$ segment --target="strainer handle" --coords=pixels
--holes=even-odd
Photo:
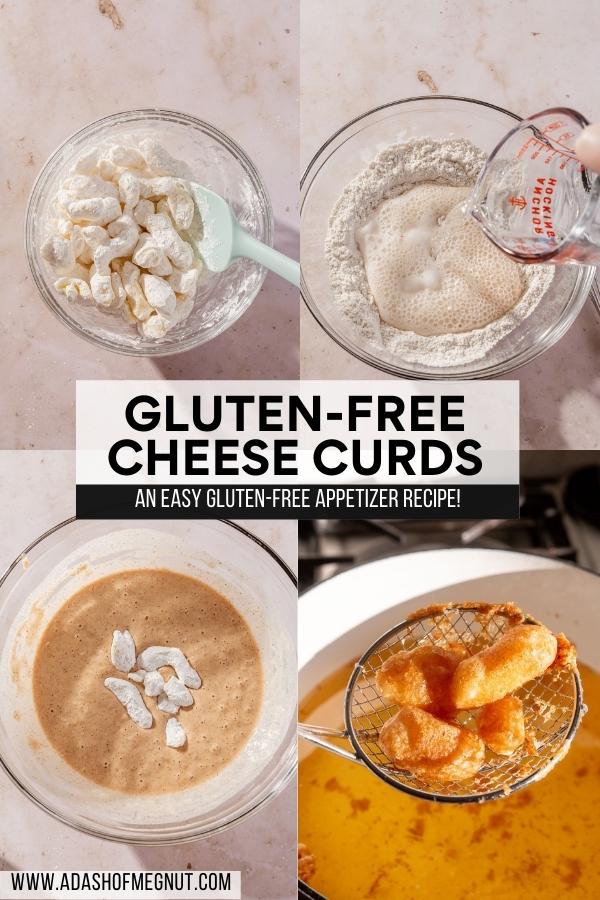
[[[351,761],[361,763],[363,762],[352,752],[341,748],[330,740],[332,738],[344,739],[348,740],[348,735],[347,731],[340,731],[333,729],[320,726],[298,723],[298,735],[305,740]]]

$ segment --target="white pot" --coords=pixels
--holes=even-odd
[[[298,627],[299,661],[299,697],[303,697],[327,676],[358,657],[384,632],[405,619],[410,612],[433,603],[471,601],[498,603],[513,602],[556,632],[563,631],[576,644],[580,660],[600,671],[600,576],[573,565],[529,554],[510,551],[465,548],[421,551],[384,558],[357,566],[315,586],[300,597]],[[338,728],[343,720],[342,698],[338,694],[320,708],[318,724]],[[319,899],[319,893],[301,883],[299,896]],[[301,741],[300,756],[311,751],[312,745]]]

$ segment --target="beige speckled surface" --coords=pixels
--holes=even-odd
[[[167,847],[142,848],[100,840],[77,832],[52,819],[24,797],[3,771],[0,775],[0,808],[6,812],[0,823],[0,869],[123,870],[156,869],[209,869],[242,870],[243,900],[286,900],[296,896],[296,787],[293,783],[277,798],[245,822],[224,834],[198,842]],[[11,529],[0,528],[0,574],[27,545],[45,531],[74,513],[74,451],[0,451],[0,509],[10,509]],[[294,522],[239,522],[267,542],[295,570],[297,555],[297,530]]]
[[[497,104],[523,116],[556,105],[574,106],[591,119],[600,119],[597,85],[598,66],[597,35],[600,30],[600,6],[592,0],[578,0],[567,7],[559,0],[498,0],[455,2],[436,0],[422,4],[374,2],[360,4],[334,0],[325,6],[320,0],[303,0],[301,38],[302,82],[302,169],[326,139],[351,119],[376,106],[399,98],[423,95],[436,88],[440,93],[471,97]],[[562,341],[536,361],[510,375],[521,383],[521,444],[524,449],[600,448],[600,315],[589,303]],[[303,305],[301,312],[301,372],[303,378],[387,378],[339,348],[324,332]]]
[[[274,207],[276,247],[297,258],[298,104],[298,12],[295,0],[221,3],[214,0],[178,0],[174,3],[114,0],[122,25],[101,14],[97,0],[74,3],[67,0],[7,0],[0,5],[0,104],[3,126],[3,147],[0,175],[3,227],[0,236],[0,354],[5,413],[0,448],[71,448],[74,443],[74,383],[76,378],[297,378],[298,369],[298,292],[271,274],[249,311],[228,331],[201,349],[157,361],[129,359],[97,349],[69,332],[44,306],[31,280],[23,251],[23,223],[28,193],[43,162],[64,138],[91,120],[123,109],[153,106],[182,110],[217,125],[241,144],[264,176]]]

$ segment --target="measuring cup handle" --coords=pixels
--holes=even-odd
[[[345,731],[340,731],[320,726],[298,723],[298,736],[309,742],[349,760],[354,762],[361,763],[361,761],[353,752],[346,750],[332,742],[331,738],[343,739],[348,740],[348,733]]]

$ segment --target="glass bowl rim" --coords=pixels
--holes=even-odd
[[[587,300],[595,280],[596,266],[577,266],[578,272],[567,305],[552,327],[526,351],[522,351],[510,359],[468,372],[431,371],[422,374],[379,358],[367,349],[359,348],[329,323],[311,293],[302,274],[300,291],[303,303],[317,323],[338,346],[363,364],[392,376],[412,380],[451,381],[476,380],[507,375],[532,362],[561,339],[574,322]],[[317,176],[325,164],[337,151],[337,146],[323,159],[325,153],[338,138],[354,125],[379,112],[417,102],[432,101],[448,101],[482,107],[503,114],[517,122],[522,122],[524,118],[493,103],[472,98],[446,94],[429,94],[412,96],[387,102],[370,109],[348,121],[331,135],[312,156],[301,177],[300,215],[301,219],[308,192]],[[477,361],[466,365],[477,367]]]
[[[236,318],[229,322],[224,321],[210,336],[191,336],[179,345],[166,347],[159,342],[140,349],[133,346],[120,346],[83,328],[66,314],[52,296],[37,260],[33,237],[34,213],[50,173],[65,149],[88,134],[117,122],[124,124],[154,118],[159,121],[168,121],[198,129],[224,147],[242,167],[250,179],[262,205],[265,229],[264,242],[269,246],[273,245],[274,225],[273,208],[269,193],[260,173],[244,149],[233,138],[210,123],[184,112],[158,107],[146,107],[119,111],[90,121],[66,137],[48,156],[38,172],[27,199],[24,226],[25,252],[30,272],[38,293],[48,308],[70,331],[93,345],[119,355],[146,358],[173,356],[193,349],[216,338],[239,320],[252,304],[263,286],[267,273],[263,266],[254,294]]]
[[[296,771],[297,756],[296,723],[294,718],[290,730],[290,739],[274,769],[273,775],[269,783],[258,795],[254,802],[245,804],[227,820],[206,830],[187,832],[182,835],[170,832],[178,826],[169,825],[169,833],[144,835],[137,833],[118,834],[114,831],[107,831],[102,827],[93,827],[76,820],[41,801],[14,773],[2,754],[0,754],[0,768],[25,797],[54,819],[82,833],[116,843],[150,846],[161,846],[198,841],[226,831],[257,812],[272,799],[278,796],[292,779]],[[254,543],[277,564],[297,591],[298,581],[292,570],[279,554],[262,539],[234,521],[223,518],[215,518],[206,522],[218,522],[229,527]],[[78,522],[86,521],[71,516],[48,529],[27,545],[0,576],[0,589],[26,556],[59,530]]]

